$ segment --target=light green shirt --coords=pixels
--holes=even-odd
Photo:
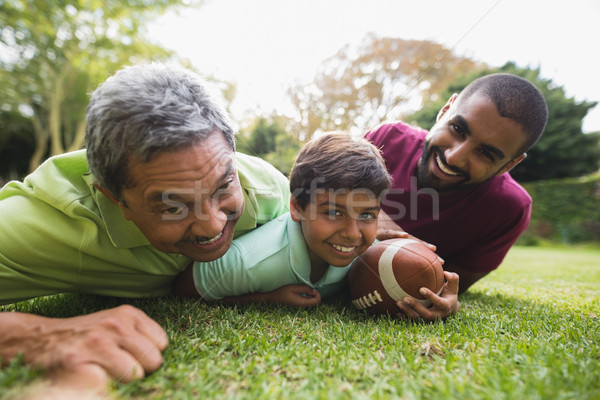
[[[299,223],[293,221],[288,213],[235,240],[228,251],[222,258],[209,262],[195,262],[193,268],[194,282],[199,294],[206,300],[211,300],[257,292],[269,292],[287,284],[305,284],[318,290],[323,298],[336,293],[345,285],[345,279],[350,267],[337,267],[329,266],[322,278],[314,284],[310,280],[311,265],[305,240]]]
[[[152,246],[138,228],[124,217],[121,209],[93,187],[93,177],[89,171],[85,149],[51,158],[21,182],[9,182],[0,192],[0,305],[29,298],[65,292],[80,292],[127,297],[159,296],[171,293],[171,281],[191,263],[190,259],[181,255],[163,253]],[[289,210],[289,186],[286,177],[263,160],[238,153],[236,159],[240,181],[244,193],[245,211],[236,226],[237,236],[271,220]]]

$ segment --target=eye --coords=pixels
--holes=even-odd
[[[494,155],[492,153],[485,149],[479,149],[479,153],[484,157],[491,162],[494,162],[496,159]]]
[[[233,178],[229,178],[225,183],[218,188],[218,190],[226,190],[230,187],[233,180]]]
[[[233,187],[234,179],[234,177],[229,177],[225,182],[225,183],[218,187],[216,191],[215,190],[215,195],[223,194],[223,193],[227,194]]]
[[[161,213],[165,215],[182,215],[184,212],[186,208],[185,206],[180,206],[182,207],[173,207],[166,209],[162,210]]]
[[[324,214],[329,216],[333,218],[334,217],[338,217],[342,216],[342,213],[339,211],[335,209],[325,210]]]
[[[464,129],[460,126],[454,123],[451,123],[449,124],[452,130],[457,134],[462,137],[466,136],[465,135]]]
[[[377,214],[373,212],[364,212],[359,215],[359,219],[364,220],[376,220],[377,218]]]

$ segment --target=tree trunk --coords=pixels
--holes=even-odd
[[[49,138],[48,131],[44,129],[38,116],[34,115],[32,118],[34,128],[35,138],[35,142],[36,146],[33,154],[30,159],[29,166],[29,173],[33,172],[43,161],[47,152],[48,146],[48,140]]]
[[[53,85],[54,91],[49,97],[50,102],[49,107],[49,115],[48,123],[51,142],[51,155],[57,155],[65,152],[62,141],[61,122],[61,109],[64,98],[64,72],[60,72],[57,76]]]
[[[71,144],[68,148],[67,151],[69,152],[81,149],[83,147],[85,138],[85,131],[86,123],[85,119],[83,119],[78,123],[74,138]]]

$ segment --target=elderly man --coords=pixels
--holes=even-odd
[[[119,71],[92,94],[87,114],[86,149],[51,158],[21,182],[9,182],[0,193],[0,305],[34,297],[64,292],[76,292],[129,297],[160,296],[170,293],[173,279],[193,261],[211,261],[225,254],[234,238],[286,212],[289,206],[288,180],[274,168],[262,160],[235,152],[234,133],[226,113],[213,99],[195,75],[188,70],[156,64],[130,67]],[[159,368],[162,361],[161,351],[168,345],[163,329],[138,309],[125,306],[88,315],[61,320],[19,313],[0,313],[0,355],[3,365],[20,352],[26,363],[53,371],[62,376],[86,372],[91,381],[111,377],[127,381]]]

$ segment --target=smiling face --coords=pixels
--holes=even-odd
[[[427,136],[422,156],[418,163],[418,186],[432,188],[440,192],[448,192],[480,184],[511,169],[525,158],[525,154],[516,154],[525,142],[526,135],[521,125],[511,119],[500,116],[491,100],[483,93],[477,93],[459,102],[454,95],[438,115],[438,120]]]
[[[303,210],[292,196],[290,211],[293,220],[301,224],[302,232],[308,248],[312,268],[322,268],[328,265],[339,267],[345,267],[358,255],[365,251],[376,238],[377,228],[377,219],[380,208],[380,199],[367,190],[359,189],[355,190],[343,190],[319,191]]]
[[[229,248],[232,242],[235,225],[243,210],[243,195],[237,173],[233,151],[221,132],[216,130],[208,138],[193,146],[178,150],[158,154],[145,163],[132,162],[130,166],[130,175],[134,186],[122,189],[123,202],[119,202],[107,192],[101,189],[104,193],[121,207],[126,218],[137,226],[153,246],[164,252],[181,254],[197,261],[210,261],[221,257]]]

